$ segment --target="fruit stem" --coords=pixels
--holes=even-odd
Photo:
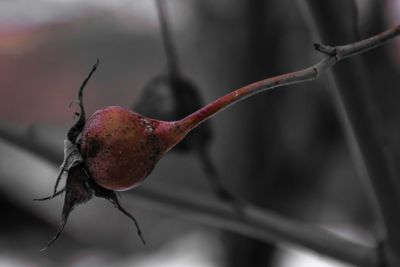
[[[175,125],[181,131],[186,133],[225,108],[242,100],[252,95],[277,87],[309,81],[317,79],[322,72],[328,69],[343,59],[353,56],[377,47],[392,39],[400,34],[400,25],[398,25],[376,35],[354,43],[332,47],[319,44],[314,47],[319,51],[326,56],[313,66],[293,72],[261,80],[245,86],[223,96],[211,103],[205,106],[179,121],[175,121]]]
[[[258,81],[245,86],[231,92],[221,97],[209,104],[203,107],[186,117],[176,122],[176,125],[180,127],[184,131],[189,131],[196,127],[203,122],[224,109],[248,97],[276,87],[303,82],[304,81],[315,79],[318,75],[312,66],[302,70],[273,77]]]

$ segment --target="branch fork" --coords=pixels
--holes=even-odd
[[[346,240],[324,230],[307,225],[262,211],[254,212],[255,208],[250,206],[246,207],[245,218],[237,218],[236,213],[219,208],[218,203],[205,204],[203,199],[198,199],[190,194],[184,195],[175,191],[169,194],[168,188],[164,188],[159,192],[149,190],[136,193],[138,198],[149,204],[150,203],[161,211],[168,210],[172,213],[183,216],[182,211],[187,212],[189,218],[196,212],[202,216],[194,216],[196,221],[204,221],[208,224],[235,231],[264,240],[277,240],[299,245],[315,251],[356,265],[368,267],[376,267],[382,260],[384,247],[380,246],[374,248]],[[254,94],[277,87],[315,80],[320,72],[327,70],[340,60],[366,51],[381,45],[400,34],[400,25],[377,35],[355,43],[334,47],[318,44],[314,47],[326,56],[316,64],[304,69],[255,82],[238,89],[220,98],[189,116],[181,120],[182,125],[188,127],[194,127],[228,106]],[[27,145],[23,137],[19,140],[9,133],[9,128],[0,129],[0,137],[45,156],[47,150],[39,151],[35,147]],[[113,195],[108,195],[109,192],[101,192],[103,197],[115,204],[122,212],[127,213],[119,206],[118,199]],[[76,131],[81,125],[72,128],[68,138],[74,145],[80,131]],[[79,165],[70,169],[78,171],[75,174],[79,179],[86,179],[86,174],[79,171]],[[74,164],[75,160],[71,159],[65,164]],[[75,150],[66,149],[71,156]],[[99,194],[99,191],[94,191],[94,194]],[[59,229],[63,230],[63,223]],[[81,190],[87,190],[83,186]],[[139,228],[138,235],[141,236]]]
[[[337,50],[336,48],[331,46],[318,43],[314,43],[314,48],[318,51],[329,56],[336,56],[337,54]]]

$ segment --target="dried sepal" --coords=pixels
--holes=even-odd
[[[69,139],[65,139],[64,142],[64,158],[63,162],[60,167],[59,174],[56,181],[54,188],[53,195],[55,195],[57,191],[58,186],[63,174],[66,172],[68,173],[71,168],[75,166],[79,165],[83,163],[83,159],[80,153],[78,146],[70,141]]]
[[[101,187],[92,181],[91,187],[93,188],[94,194],[97,197],[103,198],[107,200],[114,205],[115,209],[116,208],[133,221],[137,230],[137,233],[141,240],[144,245],[146,243],[143,236],[138,222],[134,216],[132,215],[122,207],[120,203],[117,195],[115,191],[109,190],[102,187]]]
[[[78,103],[80,110],[79,116],[77,122],[72,126],[68,132],[67,137],[64,141],[64,159],[60,167],[52,195],[47,197],[35,199],[40,201],[53,199],[55,197],[65,192],[64,204],[62,212],[61,221],[56,234],[53,238],[41,251],[43,251],[50,247],[61,235],[64,229],[70,214],[75,207],[88,201],[95,195],[98,197],[104,198],[112,203],[119,210],[134,222],[139,236],[142,242],[145,243],[139,226],[137,220],[120,205],[118,198],[114,191],[103,188],[96,184],[85,169],[85,163],[80,151],[80,142],[79,138],[84,128],[86,121],[83,103],[83,90],[91,76],[98,67],[99,62],[98,59],[89,74],[80,87],[78,97]],[[65,172],[67,176],[65,187],[57,192],[60,181]]]
[[[68,174],[66,182],[65,191],[64,206],[63,206],[61,222],[58,229],[56,234],[53,238],[41,251],[45,250],[55,242],[61,235],[64,229],[71,211],[78,205],[86,202],[91,199],[93,194],[93,190],[89,184],[89,178],[81,165],[75,165],[68,170]]]

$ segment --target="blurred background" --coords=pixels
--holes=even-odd
[[[27,140],[39,140],[62,157],[65,134],[74,121],[77,105],[68,106],[76,97],[78,88],[97,58],[102,62],[86,89],[84,102],[88,115],[105,106],[116,105],[130,108],[142,98],[147,84],[161,74],[168,73],[155,1],[134,0],[0,0],[0,127],[23,134]],[[248,99],[216,115],[211,121],[210,153],[222,182],[230,191],[251,203],[285,216],[320,225],[353,240],[373,244],[379,238],[381,231],[364,184],[352,158],[332,92],[337,85],[324,75],[314,82],[276,89]],[[76,267],[105,266],[125,267],[166,266],[220,267],[227,266],[306,266],[311,267],[350,266],[307,251],[279,244],[268,244],[236,234],[148,210],[124,197],[135,193],[136,189],[121,193],[122,203],[140,222],[147,244],[143,246],[129,220],[103,200],[95,199],[73,211],[62,238],[45,252],[38,252],[55,234],[61,212],[63,198],[37,203],[31,199],[51,194],[58,167],[39,155],[27,151],[20,145],[0,139],[0,266],[72,266]],[[166,0],[172,35],[182,75],[193,84],[205,103],[253,81],[310,66],[321,58],[311,44],[320,40],[306,0],[254,1]],[[376,108],[384,125],[383,132],[390,142],[392,132],[396,133],[399,109],[394,103],[396,99],[388,88],[399,84],[398,65],[400,58],[400,42],[396,41],[363,56],[366,74],[371,82],[371,95],[378,96]],[[215,198],[204,171],[195,153],[188,151],[179,153],[172,150],[157,166],[142,187],[163,186],[200,194],[205,198]],[[358,37],[367,37],[400,22],[400,0],[359,0],[355,2],[357,13],[333,10],[342,21],[356,14]]]

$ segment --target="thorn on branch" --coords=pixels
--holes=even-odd
[[[330,47],[332,46],[325,45],[318,43],[314,43],[314,48],[318,51],[324,54],[331,56],[336,56],[337,52],[335,47]]]

